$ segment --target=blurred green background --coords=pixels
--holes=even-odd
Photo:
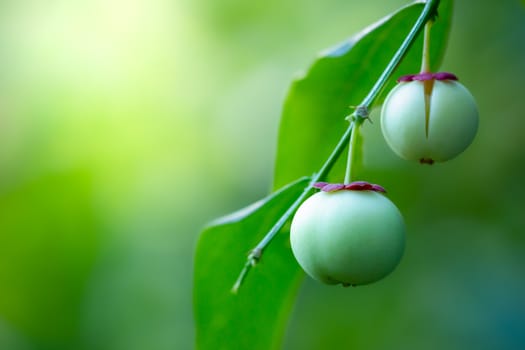
[[[317,52],[342,40],[407,2],[398,0],[343,1],[137,0],[3,0],[0,4],[0,349],[79,349],[136,350],[192,349],[194,336],[191,304],[192,256],[199,229],[211,218],[231,212],[264,196],[270,189],[280,108],[290,80],[314,58]],[[371,116],[376,123],[365,127],[365,155],[371,179],[380,179],[405,215],[409,232],[406,256],[394,274],[377,285],[352,289],[327,287],[306,279],[293,313],[284,343],[287,349],[353,348],[358,349],[524,349],[525,345],[525,102],[525,10],[519,0],[468,2],[458,0],[444,70],[455,72],[477,99],[482,116],[478,137],[465,154],[446,164],[427,167],[401,162],[389,151],[379,135],[379,115]]]

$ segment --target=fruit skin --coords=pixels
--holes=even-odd
[[[455,157],[465,150],[472,142],[477,131],[479,122],[478,111],[474,98],[466,88],[457,81],[449,80],[434,80],[430,81],[413,81],[400,83],[389,93],[383,105],[381,113],[381,124],[383,135],[391,149],[402,158],[409,160],[416,160],[429,163],[446,161]],[[429,102],[428,138],[426,134],[426,121],[424,84],[432,83]]]
[[[398,264],[403,254],[405,242],[405,228],[403,219],[397,207],[385,196],[373,191],[355,191],[344,190],[335,192],[318,192],[306,200],[299,208],[292,221],[290,235],[292,251],[301,267],[313,278],[328,284],[363,285],[377,281],[389,274]]]

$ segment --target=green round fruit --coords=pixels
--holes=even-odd
[[[415,80],[398,84],[388,95],[383,105],[381,113],[382,132],[390,148],[399,156],[408,160],[417,160],[424,163],[442,162],[454,158],[466,149],[474,139],[478,126],[478,110],[474,98],[466,88],[455,80],[443,80],[421,81]],[[425,88],[428,92],[425,97]]]
[[[359,191],[344,190],[333,192],[318,192],[305,201],[299,208],[292,221],[290,235],[292,251],[299,264],[313,278],[328,284],[363,285],[377,281],[389,274],[398,264],[403,254],[405,242],[405,228],[403,219],[397,207],[385,196],[373,191]]]

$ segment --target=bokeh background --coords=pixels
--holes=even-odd
[[[211,218],[231,212],[264,196],[270,189],[280,108],[290,80],[313,60],[317,52],[338,42],[405,3],[400,0],[252,1],[230,0],[3,0],[0,4],[0,349],[28,350],[41,349],[163,350],[193,348],[192,289],[192,257],[199,230]],[[525,88],[525,7],[517,0],[457,2],[453,27],[443,69],[455,72],[476,97],[482,114],[478,137],[466,153],[446,164],[427,167],[404,163],[393,156],[379,136],[379,115],[371,116],[377,123],[365,126],[365,153],[372,179],[381,179],[406,217],[409,233],[406,255],[397,271],[383,282],[367,287],[351,289],[327,287],[306,279],[295,306],[285,340],[286,349],[354,348],[359,349],[525,349]]]

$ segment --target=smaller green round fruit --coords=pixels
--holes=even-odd
[[[452,80],[419,81],[415,80],[398,84],[388,95],[383,105],[381,113],[381,125],[383,134],[390,148],[399,156],[408,160],[417,160],[424,163],[442,162],[454,158],[466,149],[474,139],[478,126],[478,110],[474,99],[468,90],[459,82]]]
[[[300,206],[293,219],[290,234],[292,251],[301,267],[313,278],[328,284],[363,285],[377,281],[389,274],[398,264],[403,254],[405,241],[405,228],[403,219],[397,207],[385,196],[373,191],[342,190],[334,192],[319,192],[310,197]]]

